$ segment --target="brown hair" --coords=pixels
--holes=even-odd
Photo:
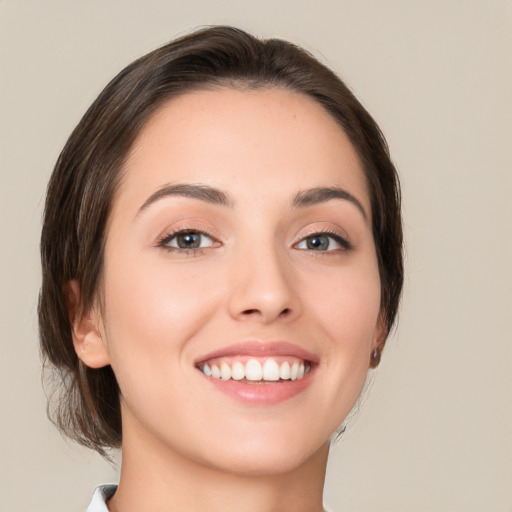
[[[169,99],[193,90],[224,86],[237,88],[282,87],[307,95],[317,101],[341,126],[353,144],[362,162],[370,192],[373,234],[378,260],[382,290],[381,309],[389,332],[395,320],[403,281],[402,238],[399,183],[385,140],[376,123],[341,80],[330,70],[305,51],[288,42],[276,39],[260,40],[236,28],[219,26],[200,30],[171,42],[133,62],[112,80],[93,103],[71,135],[58,159],[48,186],[41,241],[42,281],[39,303],[40,342],[45,364],[50,363],[57,381],[57,408],[48,412],[60,429],[71,438],[104,454],[105,449],[121,445],[121,422],[118,386],[112,368],[90,369],[80,362],[73,347],[71,327],[64,287],[72,280],[77,280],[81,291],[79,312],[88,312],[93,305],[101,278],[106,224],[123,164],[135,139],[152,114]]]

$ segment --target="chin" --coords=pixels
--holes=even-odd
[[[224,433],[208,441],[204,439],[205,445],[198,447],[203,456],[196,459],[205,465],[226,472],[243,475],[257,476],[286,474],[294,471],[317,457],[326,458],[328,451],[332,432],[326,430],[321,432],[312,430],[308,424],[302,429],[295,425],[293,429],[283,429],[282,426],[267,424],[260,422],[260,428],[244,429],[239,429],[235,432]]]
[[[288,449],[280,451],[265,449],[254,452],[252,449],[244,452],[236,451],[224,453],[222,460],[215,460],[212,466],[225,472],[245,476],[256,476],[283,475],[294,472],[305,465],[310,460],[314,460],[319,454],[327,454],[329,442],[327,442],[315,451],[311,452],[299,451],[296,449]]]

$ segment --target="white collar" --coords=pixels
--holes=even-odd
[[[117,489],[117,485],[112,484],[98,486],[95,490],[92,499],[86,511],[87,512],[109,512],[106,503],[114,494]]]

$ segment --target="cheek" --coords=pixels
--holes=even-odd
[[[181,327],[195,322],[200,323],[201,318],[209,310],[205,307],[214,294],[214,284],[216,273],[203,268],[201,274],[188,266],[170,265],[156,259],[142,259],[117,263],[116,267],[111,269],[108,275],[108,285],[106,289],[106,302],[109,306],[109,323],[115,318],[123,318],[132,328],[148,330],[148,334],[161,331],[174,332]]]
[[[377,327],[380,310],[381,292],[380,279],[376,263],[362,266],[358,271],[348,267],[334,274],[316,277],[314,286],[309,285],[307,309],[311,310],[329,332],[332,342],[336,345],[340,343],[363,348],[367,348],[363,341],[373,338]]]
[[[180,265],[171,266],[161,262],[140,261],[136,259],[124,261],[118,258],[115,267],[106,268],[105,274],[108,278],[105,287],[106,320],[105,325],[107,340],[114,370],[120,380],[125,367],[132,369],[136,366],[142,372],[155,370],[155,366],[166,364],[165,371],[171,365],[184,364],[182,356],[188,342],[209,320],[216,310],[220,287],[216,281],[218,273],[212,272],[195,272],[189,268],[185,271]]]
[[[321,280],[317,279],[315,287],[311,287],[307,308],[320,327],[323,336],[325,355],[326,377],[330,382],[325,386],[332,390],[333,408],[337,409],[342,408],[341,417],[348,413],[358,396],[365,381],[369,366],[371,352],[381,333],[380,318],[380,300],[381,295],[380,280],[377,265],[371,263],[362,267],[360,271],[340,271],[335,278]]]
[[[194,343],[196,334],[209,323],[218,306],[219,285],[216,281],[219,273],[211,272],[200,273],[182,268],[174,268],[158,262],[122,261],[119,257],[114,268],[106,268],[105,305],[105,331],[112,367],[116,376],[126,408],[145,426],[158,425],[160,421],[183,435],[190,427],[181,425],[173,411],[180,411],[180,417],[194,418],[194,410],[188,397],[197,386],[196,370],[191,363],[190,350]]]

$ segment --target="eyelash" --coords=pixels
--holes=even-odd
[[[169,232],[164,235],[157,242],[156,246],[164,249],[170,252],[180,253],[186,255],[196,256],[202,254],[205,250],[216,246],[220,246],[220,242],[208,232],[191,228],[179,228],[179,229]],[[318,253],[324,253],[321,255],[331,255],[349,251],[353,248],[350,242],[348,241],[337,232],[329,230],[315,231],[303,237],[292,246],[298,250],[307,250]],[[200,247],[186,248],[170,246],[171,241],[181,235],[185,236],[189,234],[208,238],[212,241],[211,245],[204,247]],[[314,238],[327,237],[337,243],[340,247],[335,249],[319,250],[308,248],[297,248],[301,244]]]

